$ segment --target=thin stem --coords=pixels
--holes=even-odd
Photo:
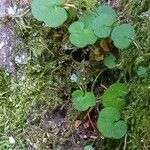
[[[102,69],[96,77],[94,81],[93,82],[91,89],[91,92],[94,92],[94,88],[97,81],[99,77],[103,72],[107,70],[107,68],[103,68],[105,69]]]
[[[96,130],[96,129],[91,119],[90,114],[88,111],[88,118],[90,122],[90,124],[91,124],[93,129]]]
[[[126,133],[124,142],[124,146],[123,150],[126,150],[127,140],[127,135]]]

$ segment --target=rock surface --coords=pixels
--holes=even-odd
[[[10,25],[8,24],[10,23],[6,24],[3,23],[3,19],[8,15],[8,11],[11,5],[10,0],[1,0],[0,9],[0,67],[4,67],[7,71],[11,73],[14,72],[14,66],[12,62],[13,52],[13,33]]]

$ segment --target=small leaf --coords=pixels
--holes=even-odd
[[[72,33],[78,33],[82,32],[82,31],[84,28],[84,24],[82,22],[78,21],[77,21],[73,23],[69,26],[69,32]]]
[[[117,139],[121,138],[126,134],[127,130],[127,124],[122,120],[120,120],[121,117],[119,112],[116,108],[110,107],[106,107],[108,108],[104,108],[99,114],[98,120],[97,123],[98,130],[102,133],[103,136],[109,138],[113,138]]]
[[[142,77],[147,74],[147,68],[143,67],[144,66],[139,66],[137,72],[137,74],[141,77]]]
[[[114,55],[110,54],[109,56],[105,57],[104,61],[103,61],[105,66],[106,66],[110,69],[112,69],[116,67],[116,59]]]
[[[94,12],[90,12],[85,15],[82,15],[79,21],[84,22],[82,23],[86,26],[84,27],[90,27],[91,28],[92,23],[95,18],[96,18],[96,14]]]
[[[94,150],[94,148],[90,145],[88,145],[84,147],[84,150]]]
[[[100,14],[104,14],[111,15],[114,19],[117,18],[117,14],[116,13],[112,8],[107,5],[103,4],[104,5],[100,5],[96,10],[96,11],[100,16]]]
[[[99,16],[94,19],[92,23],[92,28],[96,36],[98,36],[100,38],[105,38],[109,36],[111,31],[111,27],[114,22],[115,22],[115,18],[111,15],[105,14],[99,14]]]
[[[114,45],[118,48],[123,49],[127,48],[130,44],[132,40],[130,39],[133,39],[135,36],[135,32],[134,27],[129,24],[121,24],[123,25],[116,26],[113,30],[111,35],[112,41],[113,39]]]
[[[33,16],[40,21],[41,21],[45,22],[46,26],[54,27],[58,27],[59,26],[65,22],[67,18],[67,14],[65,9],[60,6],[60,5],[64,4],[65,1],[63,0],[55,0],[57,1],[49,0],[32,0],[31,7],[31,11]]]
[[[115,139],[119,139],[125,135],[127,131],[127,124],[122,120],[119,121],[114,125],[113,130],[114,137]]]
[[[88,45],[94,44],[96,42],[97,38],[94,34],[92,30],[93,29],[88,28],[87,29],[81,21],[77,21],[70,25],[69,30],[69,31],[71,34],[69,38],[70,42],[74,45],[79,48],[82,48]]]
[[[105,107],[113,107],[119,109],[117,110],[121,110],[125,105],[125,100],[122,98],[126,96],[128,92],[128,88],[126,84],[120,83],[115,83],[109,87],[104,93],[102,97],[102,103],[104,106]]]
[[[73,103],[74,108],[78,110],[79,111],[84,111],[91,107],[95,106],[96,104],[96,98],[93,93],[89,92],[84,93],[82,90],[77,90],[72,93]]]

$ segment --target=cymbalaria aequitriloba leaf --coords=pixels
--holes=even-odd
[[[112,69],[116,67],[116,59],[114,55],[111,54],[106,57],[105,58],[103,62],[105,66],[106,66],[110,69]]]
[[[65,2],[65,0],[32,0],[31,7],[31,11],[33,16],[40,21],[43,21],[44,22],[46,26],[53,27],[57,27],[61,25],[66,21],[67,17],[67,13],[66,11],[62,6]]]
[[[115,46],[120,49],[124,49],[128,47],[130,44],[132,40],[135,36],[135,32],[134,27],[128,24],[121,24],[123,25],[116,26],[113,30],[111,36],[111,37],[113,41]]]
[[[102,109],[100,113],[99,114],[98,120],[97,123],[98,130],[101,132],[103,136],[109,138],[113,138],[117,139],[121,138],[126,134],[127,130],[127,124],[122,120],[120,120],[121,116],[119,111],[115,108],[111,107],[107,107],[107,108]]]
[[[115,83],[111,85],[104,93],[102,97],[102,103],[104,107],[113,107],[119,109],[117,110],[121,110],[125,105],[125,101],[124,97],[126,96],[128,92],[128,88],[126,84],[120,83]]]
[[[77,90],[72,93],[73,103],[74,108],[78,110],[79,111],[84,111],[91,107],[95,106],[96,104],[96,98],[92,92],[85,92],[85,93],[81,90]]]
[[[80,21],[77,21],[70,25],[69,30],[69,31],[71,34],[69,38],[71,43],[75,45],[76,47],[80,48],[85,47],[85,46],[94,44],[96,42],[97,38],[94,34],[93,30],[88,27],[84,27],[86,26]]]

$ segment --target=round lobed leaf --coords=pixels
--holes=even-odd
[[[40,21],[43,21],[46,25],[47,26],[53,27],[57,27],[64,23],[65,22],[67,18],[67,14],[65,9],[58,6],[59,5],[63,4],[64,2],[64,0],[59,0],[55,1],[49,0],[32,0],[31,9],[32,15],[37,19]]]
[[[134,27],[129,24],[121,24],[123,25],[116,26],[113,30],[111,35],[112,41],[113,39],[114,45],[118,48],[123,49],[127,48],[130,44],[132,40],[130,39],[133,39],[135,36],[135,32]]]
[[[84,24],[82,22],[78,21],[77,21],[73,23],[69,26],[69,28],[68,29],[70,33],[78,33],[82,32],[83,29],[84,31]]]
[[[114,55],[110,54],[109,56],[105,57],[104,62],[103,60],[104,65],[108,67],[110,69],[112,69],[116,67],[116,59]]]
[[[117,18],[117,14],[116,13],[112,8],[105,4],[101,5],[96,9],[96,11],[98,15],[103,14],[111,15],[115,20]]]
[[[82,90],[77,90],[72,93],[73,103],[74,108],[79,111],[84,111],[91,107],[95,106],[96,104],[96,98],[93,93],[89,92],[84,93]]]
[[[105,38],[109,36],[111,31],[112,25],[115,21],[115,19],[112,15],[104,14],[99,14],[99,16],[94,19],[92,24],[92,28],[96,36],[98,36],[100,38]]]
[[[119,139],[125,135],[127,131],[127,124],[122,120],[118,121],[113,127],[113,131],[114,137],[115,139]]]
[[[79,48],[82,48],[88,45],[93,44],[96,42],[97,38],[94,34],[95,33],[91,30],[93,29],[87,28],[86,29],[84,25],[81,21],[77,21],[70,25],[69,30],[70,34],[71,32],[69,39],[72,44]]]
[[[119,119],[121,118],[119,111],[115,108],[111,107],[108,107],[103,109],[102,110],[99,114],[98,120],[97,123],[98,130],[102,133],[103,136],[109,138],[113,138],[117,139],[121,138],[126,134],[127,130],[127,126],[125,122]]]
[[[102,103],[104,107],[113,107],[119,109],[117,110],[121,110],[125,105],[125,100],[123,98],[128,92],[128,88],[126,84],[120,83],[115,83],[109,87],[104,93],[102,97]]]
[[[85,15],[82,15],[79,21],[83,22],[85,26],[86,27],[90,27],[91,28],[93,20],[96,18],[96,14],[94,12],[90,12]]]

